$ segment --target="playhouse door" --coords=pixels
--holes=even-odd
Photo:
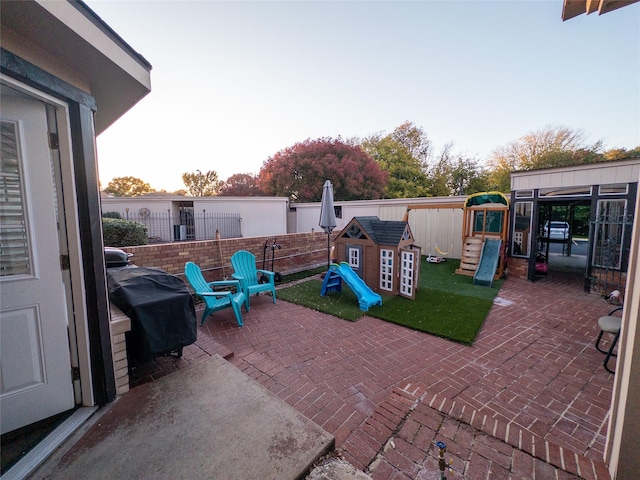
[[[363,248],[359,245],[352,245],[346,244],[346,260],[349,265],[354,272],[361,278],[363,278],[362,253]]]
[[[420,263],[420,251],[415,249],[400,249],[399,282],[399,295],[409,298],[414,299],[418,284],[419,279],[418,275]]]

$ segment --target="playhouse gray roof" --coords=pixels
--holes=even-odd
[[[381,220],[376,216],[360,216],[358,217],[354,217],[375,243],[386,245],[399,245],[402,239],[408,224],[406,221],[385,221]]]

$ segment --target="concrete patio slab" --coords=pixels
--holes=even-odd
[[[312,463],[333,446],[334,437],[299,413],[218,355],[213,356],[180,371],[133,389],[115,402],[66,454],[55,461],[50,461],[36,474],[36,478],[97,479],[219,478],[227,480],[266,479],[296,479],[304,475]]]
[[[473,346],[469,347],[366,316],[354,323],[279,300],[275,305],[268,296],[255,297],[241,329],[230,312],[218,312],[199,328],[197,343],[184,348],[183,357],[161,357],[133,371],[133,388],[116,405],[180,370],[187,371],[212,356],[224,355],[228,362],[335,437],[336,453],[361,473],[365,472],[374,480],[439,478],[434,441],[441,440],[447,444],[447,461],[452,461],[453,470],[446,478],[475,479],[513,478],[521,480],[534,478],[610,480],[603,458],[613,375],[603,369],[603,356],[593,345],[598,332],[596,319],[612,308],[601,296],[583,292],[583,276],[569,269],[532,282],[510,278],[505,282]],[[210,413],[193,409],[195,427],[211,432]],[[230,456],[232,463],[254,462],[250,455],[238,460]],[[137,454],[146,455],[148,440],[143,440]],[[124,420],[115,418],[110,424],[114,429]],[[282,480],[297,478],[282,474]],[[171,418],[160,410],[160,418]]]

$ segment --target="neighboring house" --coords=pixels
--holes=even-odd
[[[150,238],[163,242],[174,241],[216,239],[218,233],[220,238],[228,238],[283,235],[287,233],[287,218],[289,203],[287,197],[231,197],[223,196],[191,197],[169,194],[153,193],[134,197],[114,197],[102,196],[102,212],[118,212],[122,218],[146,224]]]
[[[2,297],[0,319],[2,381],[0,422],[3,433],[77,407],[79,412],[87,412],[114,399],[116,392],[111,345],[110,320],[100,221],[101,214],[95,136],[106,129],[150,91],[150,64],[134,50],[82,2],[27,0],[0,2],[1,32],[0,77],[2,144],[0,179],[0,284]]]

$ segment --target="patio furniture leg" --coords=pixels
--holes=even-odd
[[[620,334],[619,330],[615,335],[608,352],[606,352],[606,356],[604,362],[604,367],[607,371],[611,373],[615,373],[615,371],[610,369],[608,366],[608,362],[611,357],[617,357],[617,355],[613,353],[613,351],[617,343]]]

